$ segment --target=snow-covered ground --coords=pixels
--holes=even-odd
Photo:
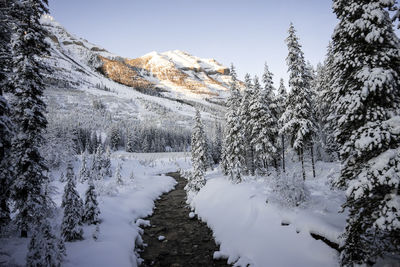
[[[190,168],[190,160],[187,153],[133,153],[117,152],[112,155],[112,165],[114,170],[119,162],[121,166],[121,175],[124,181],[124,185],[117,185],[113,178],[98,182],[96,189],[100,191],[99,202],[101,224],[98,239],[94,241],[93,236],[96,226],[84,226],[84,241],[66,242],[67,256],[63,266],[108,266],[137,266],[137,257],[134,252],[136,242],[141,242],[140,233],[140,225],[147,222],[139,219],[146,217],[151,214],[154,207],[154,201],[162,194],[172,189],[176,183],[173,178],[159,174],[175,171],[181,168]],[[29,239],[15,238],[0,238],[0,266],[24,266]],[[57,178],[52,184],[55,190],[53,197],[54,202],[60,207],[65,183],[60,182]],[[63,212],[59,207],[55,221],[55,229],[60,229]],[[88,183],[78,183],[77,189],[83,199]],[[78,159],[75,163],[75,174],[79,172],[80,162]],[[51,176],[59,177],[59,171],[54,171]],[[133,172],[134,179],[129,178]]]
[[[298,205],[291,206],[281,197],[282,191],[276,189],[272,176],[267,178],[245,177],[245,182],[238,184],[233,184],[217,170],[207,174],[207,183],[191,201],[191,205],[200,219],[206,222],[213,231],[216,242],[220,243],[220,251],[214,253],[214,258],[227,258],[229,263],[233,263],[237,266],[280,266],[338,266],[338,252],[322,242],[313,238],[310,233],[318,234],[335,243],[340,243],[339,235],[343,232],[347,213],[339,213],[341,206],[345,199],[344,192],[331,190],[329,181],[337,175],[339,171],[338,163],[330,163],[316,162],[316,178],[312,178],[312,173],[307,173],[308,180],[304,184],[305,201]],[[289,164],[289,176],[301,172],[298,164]]]

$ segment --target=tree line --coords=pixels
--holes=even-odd
[[[342,165],[340,174],[332,186],[346,191],[346,201],[342,206],[349,211],[341,247],[340,262],[342,266],[352,266],[356,264],[374,264],[380,257],[400,254],[400,131],[400,41],[394,30],[394,21],[399,19],[399,10],[394,1],[383,1],[333,0],[333,10],[339,21],[334,31],[324,63],[317,66],[316,72],[306,63],[293,24],[289,27],[289,35],[286,41],[288,52],[287,60],[290,90],[287,94],[282,80],[278,90],[273,90],[272,75],[266,64],[261,85],[258,77],[251,78],[246,74],[244,92],[239,90],[235,69],[231,66],[232,81],[228,100],[222,149],[221,170],[234,183],[241,183],[243,175],[268,175],[272,168],[278,173],[285,173],[285,153],[287,146],[297,153],[302,169],[302,178],[306,179],[304,161],[306,154],[310,157],[315,178],[314,158],[316,150],[328,160],[340,160]],[[189,176],[188,191],[198,191],[205,185],[204,174],[207,164],[205,155],[207,148],[198,114],[192,140],[192,151],[193,171]],[[283,175],[274,175],[277,180]]]

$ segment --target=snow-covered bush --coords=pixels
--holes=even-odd
[[[276,199],[280,204],[291,207],[299,206],[307,200],[309,196],[309,193],[302,178],[300,177],[299,173],[288,174],[282,173],[278,180],[273,182],[273,191],[274,189]]]

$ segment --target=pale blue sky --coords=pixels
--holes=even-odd
[[[307,60],[314,65],[323,60],[327,46],[336,23],[336,18],[331,9],[332,0],[197,0],[86,0],[50,0],[50,12],[68,31],[93,43],[97,44],[118,55],[133,58],[141,56],[152,51],[163,52],[169,50],[179,49],[200,57],[213,58],[227,66],[233,61],[241,79],[247,73],[261,75],[263,70],[263,63],[267,61],[274,76],[275,86],[282,76],[287,83],[287,67],[285,62],[287,48],[284,42],[290,22],[294,23]]]

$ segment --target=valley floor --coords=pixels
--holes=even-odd
[[[266,178],[246,177],[241,184],[231,184],[226,177],[222,176],[219,170],[209,171],[206,176],[208,182],[196,196],[190,196],[188,203],[196,215],[212,230],[214,239],[221,248],[217,251],[209,251],[209,255],[236,266],[309,266],[338,266],[338,252],[322,241],[313,239],[310,233],[317,234],[335,243],[340,243],[338,237],[344,228],[346,213],[339,213],[340,207],[344,200],[344,192],[331,190],[329,180],[338,174],[339,167],[337,163],[329,163],[317,162],[317,179],[308,174],[308,179],[302,188],[304,200],[296,205],[287,204],[292,195],[299,193],[289,188],[277,188],[273,181],[274,174]],[[136,266],[142,261],[134,248],[142,245],[143,228],[146,243],[146,225],[151,227],[151,222],[142,219],[153,214],[155,202],[162,194],[172,190],[177,183],[172,177],[158,175],[185,169],[189,169],[191,165],[188,153],[162,153],[148,154],[117,152],[112,155],[112,165],[115,169],[119,161],[122,167],[121,175],[125,184],[119,186],[110,178],[97,184],[101,214],[100,234],[96,241],[92,237],[95,227],[84,226],[85,240],[66,243],[68,255],[63,266]],[[0,266],[24,266],[28,239],[1,237],[0,242]],[[60,206],[64,184],[57,180],[60,175],[60,171],[53,171],[52,176],[56,178],[52,184],[56,189],[53,198],[56,204]],[[169,235],[177,234],[176,241],[183,240],[188,237],[180,236],[178,223],[175,229],[168,229],[168,233],[163,234],[168,241]],[[298,165],[289,165],[286,179],[296,179]],[[62,211],[60,207],[53,226],[60,230]],[[78,183],[78,190],[82,198],[87,187],[86,183]],[[189,211],[182,202],[181,211],[189,221]],[[75,173],[79,172],[80,160],[75,161]],[[160,203],[156,210],[167,208]],[[158,221],[154,227],[160,226]]]

